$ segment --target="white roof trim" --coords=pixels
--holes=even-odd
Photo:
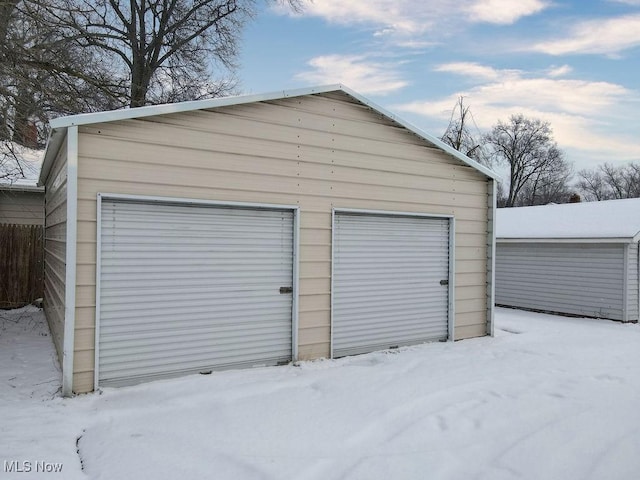
[[[4,184],[0,183],[0,191],[26,192],[44,192],[44,188],[40,186],[34,185],[23,184],[15,183],[9,184],[11,183]]]
[[[498,181],[498,176],[495,172],[462,154],[437,138],[421,130],[341,84],[297,89],[260,94],[226,97],[169,104],[149,106],[102,112],[89,113],[57,118],[51,121],[52,134],[48,142],[39,184],[43,184],[50,169],[50,165],[62,141],[55,141],[57,131],[64,130],[69,127],[153,116],[197,110],[203,110],[235,105],[288,98],[293,97],[341,91],[345,93],[432,144],[466,164],[474,168],[490,178]]]

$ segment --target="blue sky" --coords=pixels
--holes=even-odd
[[[480,131],[486,131],[499,120],[506,120],[513,112],[550,121],[557,141],[577,170],[594,167],[606,161],[617,164],[640,160],[640,0],[313,0],[300,15],[278,7],[265,8],[245,30],[239,75],[243,93],[258,93],[309,86],[342,83],[431,134],[439,136],[444,132],[457,97],[463,95]]]

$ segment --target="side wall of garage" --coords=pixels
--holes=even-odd
[[[496,304],[546,311],[618,320],[624,320],[624,280],[625,244],[515,243],[498,243],[496,249]]]
[[[96,194],[109,193],[300,206],[299,318],[298,347],[301,360],[330,355],[331,208],[351,208],[453,215],[455,219],[455,280],[456,339],[485,335],[487,330],[487,218],[491,181],[475,169],[464,164],[343,93],[330,93],[151,117],[84,126],[79,128],[77,283],[74,392],[93,390],[96,251]]]
[[[45,234],[44,271],[44,308],[54,342],[60,361],[62,361],[64,325],[65,319],[65,300],[67,217],[67,153],[66,142],[63,142],[50,171],[45,187]]]

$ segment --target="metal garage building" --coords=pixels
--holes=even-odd
[[[334,86],[254,96],[236,97],[75,116],[55,120],[40,180],[46,187],[46,280],[45,309],[63,366],[63,393],[91,391],[99,386],[124,385],[157,378],[240,366],[280,364],[292,360],[339,356],[428,341],[460,339],[491,334],[493,313],[494,173],[411,126],[343,86]]]
[[[638,320],[639,310],[638,254],[640,234],[640,198],[594,202],[501,209],[497,210],[496,283],[496,304],[506,306],[629,322]]]

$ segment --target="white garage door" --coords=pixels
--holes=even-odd
[[[405,345],[448,338],[449,225],[449,219],[364,214],[336,213],[334,223],[333,305],[333,326],[332,335],[333,355],[337,357]]]
[[[104,386],[126,385],[156,378],[229,367],[279,363],[292,359],[293,214],[290,210],[228,208],[181,204],[115,201],[104,199],[101,206],[98,360],[98,384]]]

